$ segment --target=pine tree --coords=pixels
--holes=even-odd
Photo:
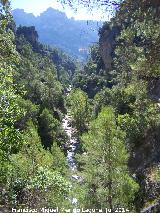
[[[125,147],[125,133],[117,126],[115,117],[113,109],[109,107],[104,107],[96,119],[93,121],[91,123],[89,132],[83,135],[82,139],[84,143],[84,147],[86,152],[80,157],[80,161],[82,165],[83,174],[86,185],[86,192],[85,201],[87,206],[93,207],[98,207],[105,208],[107,204],[108,206],[112,210],[118,206],[125,207],[132,206],[131,204],[134,198],[134,193],[138,190],[138,186],[130,175],[127,167],[128,155],[127,151]]]
[[[17,152],[21,144],[21,135],[18,129],[15,128],[15,122],[20,118],[22,114],[22,110],[18,107],[17,101],[19,97],[16,92],[17,92],[16,86],[13,81],[13,73],[15,70],[15,65],[18,63],[19,57],[14,44],[13,45],[14,40],[14,36],[12,31],[7,28],[11,20],[9,12],[9,8],[8,4],[3,1],[4,4],[0,3],[0,39],[1,43],[0,48],[0,130],[1,128],[0,135],[0,158],[7,159],[12,152]]]
[[[67,99],[67,103],[69,107],[71,118],[72,116],[72,121],[73,125],[75,125],[77,130],[81,133],[86,129],[90,118],[90,105],[89,103],[87,94],[80,89],[76,89],[72,91]]]

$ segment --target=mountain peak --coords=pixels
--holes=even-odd
[[[39,39],[42,43],[50,45],[55,47],[55,46],[67,52],[68,53],[77,57],[83,58],[87,55],[87,51],[84,54],[84,51],[79,51],[82,50],[87,50],[89,46],[93,43],[97,42],[98,40],[98,28],[97,21],[88,22],[85,20],[78,20],[78,21],[73,18],[68,18],[65,13],[50,7],[45,11],[38,16],[36,17],[31,14],[25,13],[24,10],[14,10],[13,12],[13,16],[18,27],[19,25],[26,26],[35,26],[36,29],[39,35]]]
[[[32,13],[27,13],[23,10],[25,9],[20,9],[18,8],[13,10],[10,12],[14,15],[12,16],[17,15],[21,16],[26,15],[24,16],[29,15],[35,17]]]
[[[66,14],[65,13],[51,7],[50,7],[45,11],[43,11],[40,15],[40,16],[44,15],[48,14],[47,15],[54,16],[58,16],[61,17],[59,16],[63,17],[62,16],[66,18],[67,18]]]

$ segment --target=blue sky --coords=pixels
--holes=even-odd
[[[94,9],[90,14],[89,11],[85,8],[80,6],[76,13],[69,7],[62,8],[64,7],[56,0],[11,0],[11,4],[13,10],[14,9],[18,8],[23,9],[27,12],[33,13],[33,14],[37,16],[38,15],[44,11],[49,7],[52,7],[61,11],[64,11],[67,15],[69,17],[74,17],[75,19],[84,20],[107,20],[109,19],[109,15],[107,13],[103,13],[101,9],[98,10],[97,8],[95,12]]]

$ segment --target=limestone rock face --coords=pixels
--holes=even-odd
[[[160,154],[159,156],[160,150],[160,145],[159,147],[160,139],[160,130],[157,126],[157,128],[154,128],[154,127],[145,132],[144,138],[138,141],[138,139],[136,145],[133,149],[130,156],[129,165],[133,173],[141,173],[145,170],[149,168],[151,167],[149,166],[156,164],[160,162]]]
[[[116,26],[112,27],[112,29],[108,29],[108,28],[103,30],[103,31],[100,35],[99,43],[100,45],[100,51],[103,61],[104,62],[106,71],[109,71],[111,69],[112,63],[116,41],[115,39],[117,35],[118,35],[120,31],[120,27]]]
[[[160,145],[159,147],[160,139],[160,132],[159,128],[154,128],[150,129],[145,133],[144,138],[138,141],[137,139],[137,142],[136,147],[134,147],[130,153],[129,166],[130,170],[132,174],[135,174],[137,180],[140,186],[140,190],[143,195],[143,200],[138,200],[137,202],[138,207],[142,207],[144,202],[144,200],[149,200],[151,201],[156,200],[160,193],[160,183],[155,180],[151,178],[150,174],[152,174],[152,169],[154,166],[160,165]]]
[[[35,48],[37,46],[38,40],[38,35],[37,31],[36,31],[34,26],[29,26],[31,27],[22,26],[24,27],[20,27],[17,29],[17,33],[16,31],[17,36],[23,35],[30,44],[31,42],[31,45]]]

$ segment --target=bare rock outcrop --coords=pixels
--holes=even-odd
[[[110,29],[109,27],[104,28],[102,32],[100,32],[100,37],[99,41],[100,47],[100,51],[103,61],[105,65],[105,68],[107,72],[111,69],[112,65],[113,56],[114,54],[114,50],[116,43],[116,37],[119,33],[120,31],[120,27],[116,26],[115,26]]]

